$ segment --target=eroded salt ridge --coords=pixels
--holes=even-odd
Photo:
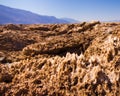
[[[28,96],[54,96],[58,95],[63,96],[105,96],[119,96],[120,92],[120,23],[106,23],[94,22],[88,23],[84,22],[80,24],[76,24],[42,25],[10,25],[0,26],[1,33],[0,34],[0,49],[1,53],[0,54],[0,94],[3,96],[23,96],[21,95]],[[5,38],[10,38],[14,41],[18,40],[18,45],[15,45],[16,43],[11,42]],[[19,44],[25,44],[19,48]],[[13,48],[14,45],[17,46]]]

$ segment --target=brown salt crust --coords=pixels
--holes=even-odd
[[[119,96],[120,92],[120,23],[102,23],[98,22],[85,22],[78,24],[59,24],[37,25],[12,25],[14,24],[4,25],[0,26],[0,42],[0,53],[1,51],[0,57],[2,58],[0,62],[0,96],[57,96],[55,95],[62,96]],[[7,62],[1,62],[5,60]]]

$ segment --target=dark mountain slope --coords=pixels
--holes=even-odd
[[[45,23],[43,24],[52,23],[69,23],[69,22],[65,20],[59,19],[53,16],[47,16],[39,15],[28,11],[12,8],[1,5],[0,6],[0,24],[12,23],[17,24],[34,24]]]

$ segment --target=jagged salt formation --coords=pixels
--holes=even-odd
[[[20,34],[14,35],[20,30],[11,30],[11,24],[10,28],[4,29],[3,25],[1,29],[2,30],[0,34],[1,44],[5,43],[5,45],[1,45],[1,51],[0,78],[0,95],[5,96],[23,96],[21,95],[28,96],[57,96],[55,95],[65,96],[119,96],[120,92],[120,23],[103,23],[97,22],[87,23],[83,22],[85,23],[66,25],[68,24],[58,25],[23,25],[18,27],[22,30]],[[25,41],[25,45],[20,48],[12,47],[13,42],[5,41],[4,38],[8,38],[8,34],[10,35],[9,37],[13,40],[17,40],[20,44],[22,43],[18,41]],[[5,47],[5,46],[10,44],[10,46]],[[34,42],[28,42],[32,40]],[[13,48],[13,50],[9,49]]]

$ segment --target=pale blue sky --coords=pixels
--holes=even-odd
[[[73,18],[82,21],[99,20],[105,21],[114,20],[120,20],[120,0],[0,0],[0,4],[3,5],[10,6],[10,7],[22,9],[30,11],[43,15],[55,16],[59,18],[64,17]]]

